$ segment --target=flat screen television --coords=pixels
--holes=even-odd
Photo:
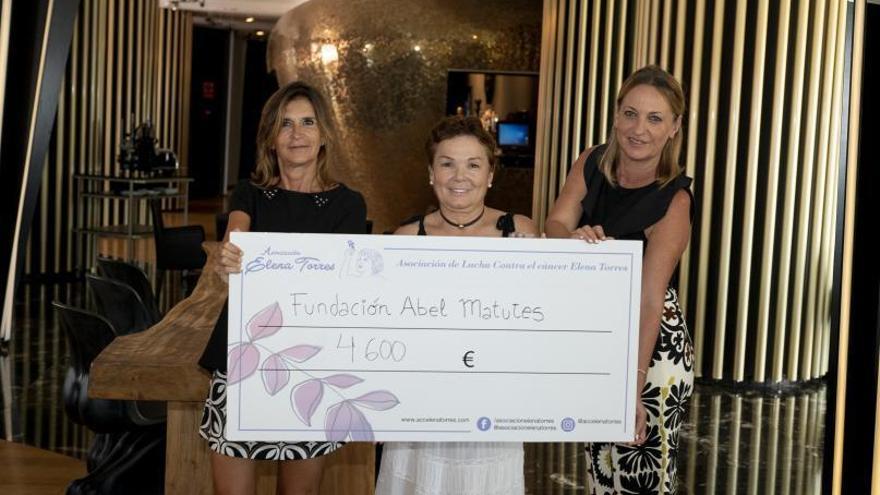
[[[526,123],[512,122],[497,122],[497,141],[499,146],[504,147],[518,147],[525,148],[529,147],[529,125]]]

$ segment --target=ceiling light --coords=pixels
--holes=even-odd
[[[320,51],[322,61],[325,65],[333,63],[338,61],[338,49],[334,44],[328,43],[322,45]]]
[[[246,23],[253,23],[255,19],[253,18],[255,17],[247,17],[245,20]]]

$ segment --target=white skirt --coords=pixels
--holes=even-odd
[[[423,443],[399,442],[384,444],[380,470],[375,495],[524,495],[523,448],[522,443]]]

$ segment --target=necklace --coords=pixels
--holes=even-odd
[[[479,221],[482,217],[485,211],[485,205],[477,217],[472,220],[465,223],[457,223],[452,221],[445,216],[439,208],[438,211],[442,219],[448,224],[459,229],[463,229],[472,225]]]

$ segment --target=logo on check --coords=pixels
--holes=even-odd
[[[491,420],[487,417],[480,417],[477,421],[477,428],[481,431],[487,431],[491,428],[492,424]]]

